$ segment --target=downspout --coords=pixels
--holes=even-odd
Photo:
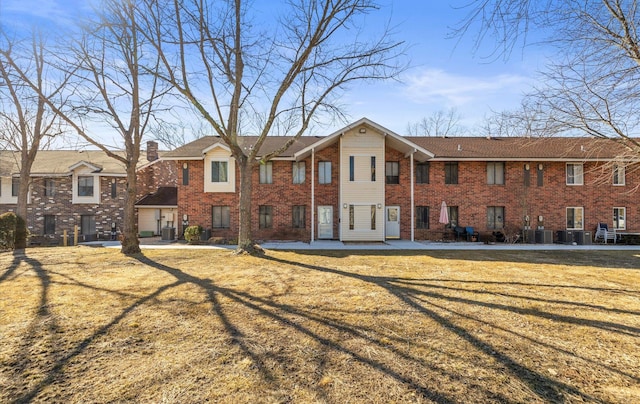
[[[339,142],[339,163],[340,167],[339,186],[339,200],[337,208],[339,213],[338,228],[338,238],[342,243],[343,237],[342,232],[343,226],[342,222],[343,212],[342,206],[343,202],[343,181],[342,181],[344,173],[344,167],[342,167],[343,163],[343,146],[342,144],[343,134],[341,132]]]
[[[311,236],[310,243],[313,243],[315,240],[315,148],[312,148],[311,161]]]
[[[414,159],[415,149],[410,155],[410,203],[411,207],[410,210],[411,216],[410,214],[411,220],[411,241],[414,241],[415,226],[414,213],[415,208],[414,203]]]

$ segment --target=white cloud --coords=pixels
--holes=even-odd
[[[505,99],[505,95],[520,97],[525,90],[531,86],[531,79],[520,75],[508,74],[501,74],[488,77],[476,77],[452,74],[440,69],[425,69],[406,78],[404,92],[406,97],[413,103],[427,105],[437,104],[449,108],[463,108],[468,105],[478,103],[484,105],[491,105]]]

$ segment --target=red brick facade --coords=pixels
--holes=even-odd
[[[595,162],[584,162],[584,185],[566,185],[566,161],[504,161],[504,185],[487,185],[487,161],[458,161],[458,184],[445,184],[444,161],[429,161],[429,184],[414,184],[414,207],[429,207],[429,229],[413,229],[416,240],[441,238],[445,225],[438,223],[441,202],[458,207],[458,226],[471,226],[485,236],[496,229],[488,228],[487,207],[504,207],[504,231],[523,229],[525,216],[529,216],[531,229],[542,225],[547,231],[567,229],[567,207],[580,207],[584,209],[584,230],[594,231],[598,222],[612,223],[613,207],[626,207],[626,231],[640,231],[640,209],[637,190],[640,185],[640,170],[627,166],[625,186],[612,185],[611,168]],[[273,161],[273,184],[260,184],[258,166],[253,173],[252,229],[256,240],[296,240],[309,241],[311,237],[311,157],[306,157],[305,161],[305,184],[292,184],[292,161]],[[178,167],[188,164],[189,180],[187,185],[183,185],[182,170],[178,170],[178,203],[180,215],[187,214],[191,225],[200,225],[207,229],[212,228],[212,206],[230,206],[230,227],[226,229],[212,229],[212,236],[235,239],[238,231],[238,204],[239,172],[236,173],[236,193],[203,193],[203,160],[178,160]],[[334,238],[339,239],[340,203],[339,163],[340,145],[336,143],[315,153],[313,172],[315,179],[315,206],[333,205]],[[400,207],[400,238],[411,239],[411,199],[410,158],[387,145],[385,152],[385,161],[399,161],[399,184],[386,184],[385,189],[385,205]],[[259,225],[259,205],[273,206],[272,228],[262,230]],[[318,163],[329,160],[332,164],[332,180],[330,184],[318,184]],[[292,210],[295,205],[305,205],[305,229],[292,228]],[[538,165],[542,166],[542,185],[538,185]],[[525,171],[529,171],[529,185],[525,186]],[[384,164],[380,164],[378,170],[384,171]],[[540,215],[544,222],[537,222]]]

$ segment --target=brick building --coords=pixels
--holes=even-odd
[[[626,149],[616,141],[587,138],[550,138],[404,137],[364,118],[326,137],[301,137],[282,155],[255,168],[253,175],[253,235],[258,240],[299,240],[336,239],[346,241],[381,241],[391,238],[414,240],[450,237],[455,226],[472,227],[483,236],[496,232],[519,233],[523,228],[557,230],[593,231],[600,221],[622,231],[640,232],[640,205],[637,200],[640,181],[640,164],[637,153],[625,158]],[[210,229],[213,236],[236,239],[238,230],[239,174],[228,147],[217,137],[204,137],[168,153],[162,159],[176,163],[178,179],[177,210],[181,232],[182,222]],[[268,137],[262,148],[266,154],[287,141],[286,137]],[[449,224],[439,223],[443,201],[447,206]],[[244,147],[251,147],[256,138],[243,136]]]
[[[65,230],[72,235],[77,224],[82,240],[90,240],[96,238],[109,238],[113,228],[118,233],[122,227],[126,180],[126,173],[123,165],[103,152],[96,150],[40,150],[32,167],[26,222],[31,235],[59,240]],[[158,160],[157,144],[149,141],[146,162],[142,158],[138,168],[138,198],[154,192],[161,186],[175,186],[176,176],[175,163]],[[17,179],[20,153],[3,150],[0,154],[0,213],[15,211],[17,200]],[[120,154],[124,156],[124,152],[115,152]]]

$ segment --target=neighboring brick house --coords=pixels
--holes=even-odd
[[[594,230],[599,221],[625,231],[640,231],[640,207],[638,203],[640,176],[638,155],[624,160],[624,149],[615,141],[586,138],[552,138],[404,137],[364,118],[326,137],[301,137],[286,152],[269,162],[256,167],[253,174],[253,235],[258,240],[274,239],[297,240],[337,239],[344,241],[382,241],[389,238],[416,239],[441,239],[446,227],[471,226],[480,233],[521,231],[525,226],[553,230]],[[236,239],[238,230],[239,174],[228,147],[217,137],[204,137],[165,154],[163,160],[176,162],[178,169],[177,211],[182,222],[210,229],[213,236]],[[262,149],[269,152],[290,138],[273,137],[266,140]],[[451,222],[447,225],[439,223],[442,202],[446,203]],[[244,147],[251,147],[256,137],[243,137]]]
[[[126,178],[125,168],[122,164],[98,150],[45,150],[39,151],[31,171],[31,180],[26,221],[30,233],[35,236],[44,236],[58,240],[65,230],[72,235],[77,224],[82,240],[89,240],[97,238],[109,238],[113,228],[117,233],[122,229]],[[138,169],[139,175],[139,198],[157,189],[161,185],[175,185],[174,163],[158,160],[157,143],[149,142],[150,152],[147,156],[152,161],[141,161]],[[17,200],[17,173],[20,153],[2,150],[0,158],[3,163],[0,169],[0,213],[15,211]],[[124,152],[115,152],[120,154],[124,156]]]

